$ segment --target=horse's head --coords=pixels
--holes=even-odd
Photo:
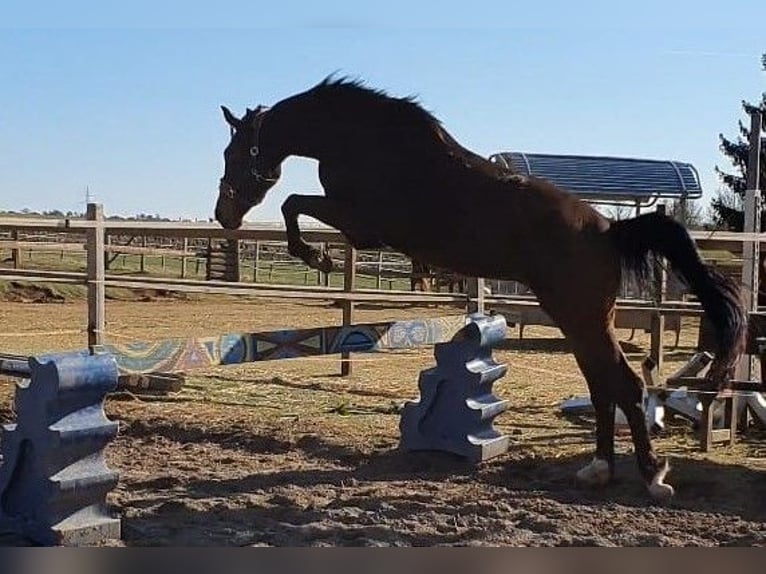
[[[238,119],[226,107],[222,106],[224,116],[231,129],[231,140],[224,152],[225,169],[219,185],[219,195],[215,210],[215,217],[224,228],[235,229],[241,226],[244,215],[253,207],[261,203],[266,193],[279,179],[281,172],[279,163],[269,162],[261,147],[261,128],[264,120],[268,113],[268,108],[260,106],[254,110],[248,110],[243,118]]]

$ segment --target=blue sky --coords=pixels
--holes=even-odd
[[[757,101],[766,87],[759,57],[766,49],[760,29],[766,18],[766,3],[745,1],[733,7],[700,8],[696,3],[538,2],[531,6],[507,2],[417,4],[395,0],[383,3],[283,2],[275,8],[256,2],[203,4],[168,2],[41,2],[3,2],[0,14],[0,209],[83,210],[86,186],[109,214],[157,213],[172,218],[208,218],[212,213],[228,132],[218,107],[223,103],[240,112],[259,103],[268,104],[308,88],[332,72],[347,74],[396,95],[415,95],[462,144],[485,156],[501,150],[634,156],[689,161],[700,170],[708,202],[718,187],[713,166],[729,167],[718,149],[718,132],[734,137],[742,99]],[[278,220],[280,203],[291,192],[318,193],[315,162],[294,158],[284,163],[282,180],[248,220]]]

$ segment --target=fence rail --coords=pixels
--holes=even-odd
[[[260,297],[333,300],[342,303],[344,325],[352,324],[354,303],[402,303],[447,304],[464,307],[467,312],[482,311],[487,306],[513,313],[538,306],[533,296],[486,296],[479,278],[470,280],[469,294],[380,290],[382,279],[408,278],[405,260],[385,261],[381,253],[361,257],[337,230],[318,228],[303,229],[303,236],[310,243],[333,246],[339,261],[344,261],[342,286],[333,287],[317,273],[317,285],[282,285],[258,282],[259,265],[270,265],[270,274],[289,261],[284,254],[285,230],[277,226],[247,224],[237,230],[227,230],[213,223],[104,220],[101,205],[88,204],[88,219],[0,218],[0,251],[12,250],[14,264],[20,260],[19,251],[51,251],[86,254],[86,272],[0,267],[0,280],[21,280],[37,282],[80,284],[88,287],[88,341],[90,346],[104,344],[105,292],[106,287],[147,288],[200,293],[243,294]],[[255,242],[252,282],[204,281],[185,277],[187,259],[200,261],[204,248],[189,241],[222,239]],[[620,299],[617,308],[634,313],[646,313],[659,320],[652,327],[653,353],[657,362],[661,361],[661,318],[665,316],[695,316],[701,313],[698,305],[665,301],[665,284],[660,282],[652,300]],[[175,257],[182,261],[180,278],[109,274],[109,265],[118,255],[139,255],[144,270],[144,257],[163,257]],[[748,242],[766,243],[766,233],[748,233],[693,231],[692,236],[702,250],[723,250],[739,255]],[[376,277],[376,289],[359,288],[356,278],[361,268]],[[146,237],[171,239],[169,246],[148,245]],[[39,241],[22,238],[23,233],[43,238]],[[82,243],[72,242],[72,236],[82,239]],[[141,246],[134,243],[135,238],[142,238]],[[179,240],[183,241],[181,250],[177,248]],[[306,268],[302,273],[316,273]]]

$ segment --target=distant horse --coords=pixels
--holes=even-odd
[[[663,481],[670,467],[660,462],[651,445],[642,404],[643,383],[627,362],[614,331],[615,304],[623,269],[646,273],[654,256],[665,256],[690,285],[715,329],[717,350],[709,374],[711,386],[725,386],[745,345],[746,317],[737,285],[703,264],[686,229],[671,218],[654,213],[614,222],[601,215],[587,203],[541,179],[511,174],[458,144],[440,123],[411,98],[395,98],[347,79],[327,79],[311,89],[278,102],[271,108],[259,107],[238,118],[223,106],[224,117],[233,130],[231,140],[224,152],[225,167],[215,211],[217,220],[227,229],[238,228],[248,210],[259,204],[280,176],[280,164],[291,154],[319,160],[319,176],[326,196],[290,195],[282,205],[290,253],[323,272],[332,269],[330,255],[309,245],[300,234],[298,215],[309,215],[341,231],[358,249],[389,247],[432,265],[465,275],[518,281],[532,288],[542,307],[567,337],[586,380],[596,413],[596,448],[594,460],[576,474],[588,486],[609,483],[614,473],[614,424],[615,404],[625,413],[631,432],[639,469],[653,497],[663,499],[673,496],[673,487]]]
[[[416,291],[429,292],[434,288],[433,274],[430,267],[427,263],[416,259],[412,259],[411,263],[411,267],[410,281],[411,291]]]
[[[416,259],[412,259],[412,269],[410,279],[411,291],[421,291],[425,292],[432,291],[440,292],[442,287],[446,287],[450,293],[461,292],[465,292],[466,288],[466,277],[448,270],[434,267],[422,261]]]

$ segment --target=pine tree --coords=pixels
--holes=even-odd
[[[714,223],[717,227],[736,231],[742,231],[744,227],[744,215],[743,204],[746,188],[746,177],[749,155],[749,142],[750,132],[748,119],[747,126],[740,120],[739,125],[739,134],[735,141],[726,138],[723,134],[719,134],[721,152],[728,158],[735,169],[735,173],[728,173],[716,166],[716,171],[724,187],[711,202],[711,213]],[[759,108],[766,119],[766,92],[763,92],[760,103],[755,105],[742,100],[742,106],[748,118],[753,110]],[[759,189],[766,190],[766,142],[762,142],[761,153],[761,162],[762,168],[760,174]],[[766,208],[762,212],[760,230],[766,229]],[[766,73],[766,52],[761,57],[762,70]]]

